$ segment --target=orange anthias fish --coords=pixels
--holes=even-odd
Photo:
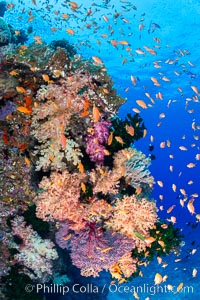
[[[31,114],[32,111],[27,108],[23,106],[18,106],[17,109],[18,111],[23,113],[26,114]]]
[[[134,127],[127,125],[126,124],[125,128],[128,134],[131,134],[129,135],[134,136],[135,132]]]
[[[74,2],[71,1],[67,3],[69,4],[71,9],[74,11],[76,11],[79,7],[77,3],[75,2]]]
[[[136,100],[136,103],[141,107],[144,109],[147,109],[147,107],[146,103],[142,100]]]
[[[187,207],[189,212],[193,215],[195,213],[195,209],[193,204],[194,200],[195,199],[192,199],[188,202]]]
[[[100,58],[96,56],[92,56],[92,58],[96,64],[100,65],[103,64],[103,63]]]
[[[26,91],[23,87],[17,86],[16,89],[18,93],[26,93]]]
[[[94,105],[93,108],[93,121],[96,123],[99,121],[101,114],[98,108]]]
[[[75,33],[76,32],[72,29],[66,29],[66,32],[69,34],[74,35]]]
[[[61,134],[60,141],[63,148],[64,149],[66,149],[66,145],[67,139],[64,134]]]

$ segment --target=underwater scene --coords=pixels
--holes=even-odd
[[[200,77],[199,53],[200,45],[200,0],[159,0],[75,0],[14,0],[0,2],[0,300],[121,300],[138,299],[142,300],[199,299],[200,295]]]

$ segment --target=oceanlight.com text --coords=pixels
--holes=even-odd
[[[177,291],[177,286],[162,285],[163,286],[145,284],[136,286],[119,285],[113,284],[111,285],[109,285],[109,292],[112,293],[122,293],[120,294],[130,293],[145,294],[156,295],[154,294],[174,293],[172,294],[180,293],[189,294],[193,294],[194,292],[193,286],[186,286],[181,288],[180,291]]]
[[[99,286],[92,284],[83,285],[76,283],[72,285],[46,284],[38,284],[34,285],[30,284],[26,285],[25,289],[28,294],[34,291],[37,293],[56,294],[65,295],[69,293],[80,294],[101,294],[105,292],[108,292],[112,294],[132,294],[137,293],[138,295],[142,294],[151,295],[162,294],[169,293],[174,295],[178,293],[185,294],[193,294],[194,290],[193,286],[183,286],[179,291],[177,286],[167,285],[151,285],[147,284],[139,285],[128,285],[124,284],[120,285],[114,284],[104,284],[103,286]]]

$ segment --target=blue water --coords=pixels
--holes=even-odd
[[[190,214],[186,206],[182,208],[179,201],[182,196],[180,189],[184,189],[191,200],[192,194],[198,194],[194,202],[195,212],[200,214],[200,162],[195,159],[196,154],[200,153],[199,129],[192,129],[192,123],[195,122],[195,126],[200,126],[200,98],[190,86],[194,86],[200,89],[200,66],[199,62],[200,36],[199,32],[200,22],[200,1],[194,0],[161,1],[155,0],[137,1],[89,1],[75,1],[80,7],[75,13],[70,9],[67,1],[36,1],[36,5],[28,1],[11,1],[16,7],[7,11],[4,17],[7,22],[16,28],[27,30],[30,24],[33,28],[33,33],[29,35],[29,43],[34,42],[34,35],[40,35],[43,42],[49,42],[56,39],[66,38],[84,58],[91,59],[91,56],[98,56],[103,62],[113,80],[118,93],[127,99],[126,103],[119,109],[119,116],[123,118],[134,108],[139,108],[147,130],[147,136],[136,143],[136,147],[148,155],[150,154],[148,147],[151,142],[155,148],[152,152],[156,157],[150,168],[155,181],[162,181],[164,186],[161,188],[156,182],[151,196],[156,199],[158,208],[162,205],[165,209],[158,214],[163,218],[176,217],[176,226],[183,231],[185,245],[181,248],[179,257],[172,255],[163,259],[168,265],[165,269],[155,261],[147,268],[142,268],[143,276],[136,278],[133,282],[122,285],[126,287],[146,285],[146,290],[138,291],[139,299],[199,299],[200,293],[199,279],[200,273],[199,243],[200,233],[200,225],[193,229],[192,225],[197,225],[195,215]],[[171,284],[177,287],[183,281],[185,287],[191,287],[188,292],[175,294],[167,292],[148,290],[147,286],[153,286],[153,281],[156,273],[168,276],[167,281],[160,286]],[[134,299],[133,292],[122,290],[116,292],[112,286],[107,299]],[[146,110],[136,105],[136,100],[142,100],[151,105]],[[119,45],[115,48],[109,40],[128,41],[128,45]],[[170,140],[170,147],[160,148],[160,142]],[[156,77],[161,86],[155,86],[150,77]],[[172,213],[167,215],[166,210],[172,205],[176,205]],[[35,18],[32,22],[27,22],[30,10]],[[158,53],[154,55],[145,50],[144,46],[154,50]],[[76,34],[70,35],[66,33],[66,29],[73,29]],[[193,279],[192,274],[193,267],[197,269],[197,276]],[[131,83],[131,75],[136,78],[136,87]],[[145,93],[149,93],[156,103],[152,103]],[[69,14],[70,18],[66,20],[61,17],[62,14]],[[186,146],[188,151],[180,151],[179,146]],[[196,163],[194,168],[187,168],[188,163]],[[162,93],[163,100],[156,98],[158,92]],[[145,54],[137,54],[136,49],[141,49]],[[176,193],[172,189],[172,184],[176,184]],[[161,113],[165,113],[165,118],[158,118]],[[193,249],[198,249],[194,255],[190,254]],[[165,75],[171,81],[166,81],[162,79]],[[86,17],[89,8],[93,12]],[[55,15],[54,11],[60,11],[59,15]],[[178,263],[174,260],[178,258],[182,258]],[[169,169],[171,164],[173,168],[173,173]],[[109,280],[105,288],[109,289]],[[156,61],[160,68],[155,68]],[[149,140],[152,135],[155,141]],[[56,27],[56,31],[52,31],[52,27]],[[193,184],[187,184],[192,179]],[[109,19],[106,23],[104,16]],[[86,28],[88,23],[91,28]],[[131,51],[126,50],[127,46]],[[174,159],[168,156],[173,155]],[[190,244],[194,241],[194,245]]]

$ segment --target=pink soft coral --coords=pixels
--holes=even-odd
[[[67,171],[62,172],[64,173],[59,173],[55,172],[51,173],[50,179],[44,176],[39,186],[44,191],[38,194],[37,198],[35,199],[37,206],[36,213],[37,217],[42,219],[45,221],[59,221],[70,220],[81,225],[83,213],[83,210],[79,204],[80,191],[81,185],[81,180],[85,177],[81,173],[77,173],[71,174]]]
[[[136,246],[139,252],[146,249],[146,245],[145,238],[149,237],[149,230],[153,228],[154,225],[157,220],[157,210],[155,202],[151,202],[144,198],[138,200],[135,195],[129,196],[124,196],[122,200],[118,198],[115,204],[113,216],[106,222],[107,226],[111,229],[115,231],[125,235],[135,240]]]

